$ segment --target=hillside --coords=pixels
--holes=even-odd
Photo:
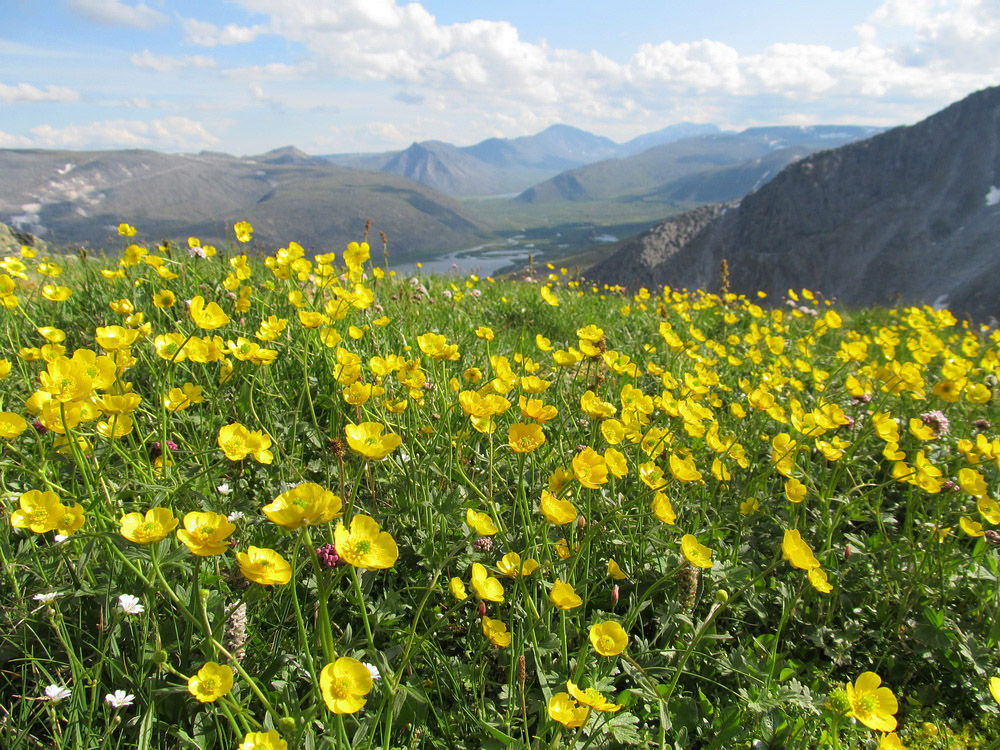
[[[53,244],[72,242],[99,247],[116,247],[115,226],[124,220],[138,227],[146,238],[185,238],[192,234],[207,242],[223,242],[232,222],[252,216],[256,241],[272,248],[293,240],[310,248],[338,249],[359,236],[370,217],[388,234],[394,256],[398,259],[471,245],[490,234],[479,219],[456,201],[416,182],[398,176],[345,168],[317,160],[293,149],[283,149],[255,158],[241,158],[215,153],[172,155],[140,150],[95,152],[0,150],[0,220],[34,233]]]
[[[625,158],[604,160],[562,173],[523,192],[516,200],[523,203],[546,204],[580,201],[661,198],[675,190],[685,191],[672,185],[699,173],[716,174],[716,183],[707,200],[712,201],[728,200],[742,195],[741,188],[745,185],[753,186],[776,173],[781,167],[806,153],[838,146],[878,132],[875,128],[839,126],[752,128],[739,133],[716,133],[686,138],[652,148]],[[729,181],[721,180],[718,171],[735,166],[743,168]]]
[[[762,289],[775,298],[790,288],[805,287],[852,304],[908,303],[947,304],[953,311],[979,316],[1000,316],[1000,90],[999,86],[978,92],[915,125],[897,128],[864,141],[809,156],[784,169],[778,176],[681,242],[662,241],[648,232],[590,270],[590,278],[609,283],[717,288],[720,260],[728,259],[732,289],[747,293]],[[631,273],[640,255],[647,260],[645,274]]]

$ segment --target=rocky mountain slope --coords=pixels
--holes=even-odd
[[[945,304],[958,313],[980,317],[1000,315],[1000,86],[978,92],[915,125],[897,128],[860,142],[812,155],[785,168],[776,178],[707,222],[688,237],[662,226],[642,236],[590,270],[588,277],[608,283],[718,289],[720,260],[728,259],[732,290],[747,293],[762,290],[777,299],[789,288],[808,288],[851,304],[908,303]],[[667,224],[696,220],[683,217]]]
[[[287,148],[249,159],[216,153],[168,154],[139,150],[95,152],[0,150],[0,221],[39,235],[51,244],[76,243],[108,248],[121,246],[114,230],[121,221],[132,223],[147,240],[196,236],[206,242],[222,243],[235,220],[250,219],[255,228],[254,240],[274,249],[294,240],[309,248],[338,250],[359,237],[369,217],[389,236],[394,257],[401,261],[412,255],[468,247],[490,234],[479,218],[451,198],[413,181],[394,175],[343,168]]]

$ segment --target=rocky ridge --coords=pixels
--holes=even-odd
[[[860,142],[814,154],[785,168],[775,179],[703,224],[703,213],[666,222],[676,229],[654,228],[590,270],[590,279],[613,284],[718,289],[720,260],[728,259],[732,290],[745,293],[761,290],[778,299],[790,288],[808,288],[855,306],[888,303],[946,305],[957,313],[983,318],[1000,314],[1000,86],[980,91],[915,125],[897,128]]]

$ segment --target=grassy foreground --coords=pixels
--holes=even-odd
[[[343,254],[308,255],[294,243],[260,262],[239,249],[135,245],[125,224],[121,259],[37,258],[29,248],[0,262],[0,509],[0,745],[6,748],[720,748],[963,748],[1000,746],[1000,622],[997,388],[1000,336],[928,308],[844,311],[801,291],[776,308],[731,294],[599,290],[554,268],[534,280],[402,278],[383,271],[389,258],[354,242]],[[252,229],[241,222],[235,236],[246,243]]]

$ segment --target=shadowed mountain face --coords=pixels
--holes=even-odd
[[[762,290],[777,298],[790,288],[808,288],[851,304],[906,303],[946,304],[952,311],[982,317],[1000,314],[1000,89],[982,90],[913,126],[897,128],[863,141],[809,156],[789,166],[767,184],[687,234],[653,229],[589,271],[593,280],[628,285],[718,288],[720,260],[728,259],[732,290],[745,293]],[[638,255],[646,259],[641,267],[633,259]]]
[[[294,241],[312,249],[341,250],[348,242],[359,239],[369,218],[388,234],[392,255],[401,260],[412,254],[447,250],[472,245],[489,234],[480,220],[455,201],[423,185],[398,176],[339,167],[287,147],[255,158],[239,158],[223,154],[171,155],[139,150],[98,152],[0,150],[0,221],[37,234],[51,244],[73,242],[108,248],[121,246],[115,230],[120,221],[134,224],[147,240],[196,236],[206,242],[223,243],[234,221],[248,219],[255,227],[254,240],[273,249]]]

